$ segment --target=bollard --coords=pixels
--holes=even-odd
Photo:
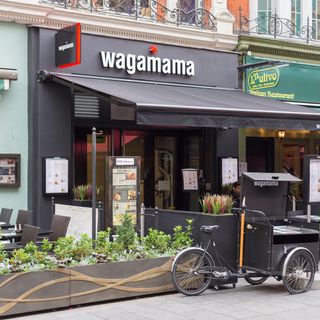
[[[55,213],[55,200],[53,196],[51,199],[51,210],[53,216]]]
[[[158,229],[158,219],[159,217],[158,208],[156,205],[155,210],[155,215],[154,213],[155,217],[155,227],[157,231]]]
[[[144,231],[145,227],[145,208],[143,203],[141,204],[140,217],[140,236],[143,237],[144,237],[145,233]]]

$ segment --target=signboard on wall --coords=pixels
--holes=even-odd
[[[54,195],[61,194],[68,194],[69,190],[69,163],[68,159],[64,158],[55,157],[53,158],[44,158],[44,194],[51,195],[56,194]]]
[[[20,187],[20,154],[1,154],[0,157],[0,187]]]
[[[126,214],[130,216],[134,224],[136,225],[138,220],[139,207],[140,203],[140,170],[141,162],[140,157],[106,157],[106,162],[107,166],[106,173],[106,185],[105,185],[107,204],[109,202],[107,216],[107,225],[113,227],[121,224],[124,216]]]
[[[305,199],[308,204],[320,204],[320,155],[308,155],[304,157],[304,172],[303,174],[304,178],[304,182],[303,186],[304,194],[303,198]]]
[[[221,158],[221,186],[238,181],[239,174],[238,171],[238,158],[227,157],[225,158]]]
[[[186,169],[182,169],[183,185],[183,190],[186,191],[194,191],[198,190],[198,169],[188,168]]]
[[[55,63],[57,67],[61,68],[65,68],[80,64],[81,62],[81,27],[80,23],[78,23],[59,30],[58,31],[55,36]]]

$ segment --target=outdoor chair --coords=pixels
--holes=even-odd
[[[18,213],[16,223],[16,225],[21,225],[21,228],[24,229],[24,225],[30,223],[30,222],[32,215],[32,211],[30,210],[19,210]]]
[[[1,209],[0,218],[0,222],[5,222],[5,224],[10,224],[10,220],[12,215],[13,209],[3,208]]]
[[[27,243],[32,241],[32,242],[36,243],[36,239],[37,239],[40,228],[40,227],[33,226],[31,225],[25,224],[23,230],[21,234],[21,241],[16,243],[5,243],[4,246],[4,250],[7,251],[12,251],[16,249],[23,248]]]
[[[68,226],[71,219],[71,217],[67,216],[53,215],[51,224],[50,229],[51,233],[47,236],[39,236],[38,239],[37,246],[41,246],[43,239],[47,239],[51,242],[55,242],[56,241],[61,237],[65,237],[67,232]]]
[[[51,228],[52,233],[49,235],[48,240],[51,241],[55,241],[59,238],[61,237],[65,237],[67,232],[68,226],[70,222],[71,218],[68,216],[53,215],[50,230]]]

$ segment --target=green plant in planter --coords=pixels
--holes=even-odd
[[[231,213],[233,202],[233,200],[231,196],[225,195],[218,195],[214,194],[212,195],[207,193],[199,200],[203,211],[203,213],[223,214],[227,213]]]
[[[84,200],[91,200],[92,198],[92,185],[90,184],[86,184],[88,185],[80,185],[73,187],[73,191],[74,199],[83,201]],[[100,192],[100,188],[98,187],[96,187],[96,193],[98,196]]]
[[[159,255],[164,254],[169,250],[171,241],[171,236],[168,234],[166,234],[162,231],[150,228],[149,231],[148,235],[144,238],[143,243],[145,248],[148,253],[149,257],[151,254],[151,256],[161,254]]]
[[[122,245],[125,251],[126,250],[134,249],[137,245],[138,239],[131,217],[127,214],[125,214],[122,221],[121,225],[117,226],[115,236],[116,234],[116,242]]]
[[[187,219],[186,221],[187,223],[187,227],[186,225],[185,230],[182,229],[184,228],[180,225],[174,227],[174,233],[172,239],[171,248],[177,250],[181,250],[192,245],[193,241],[191,238],[193,226],[192,227],[193,221],[193,219]]]

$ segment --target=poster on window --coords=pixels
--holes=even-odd
[[[232,183],[237,181],[238,179],[238,158],[222,158],[221,161],[221,170],[222,182],[222,186],[226,184]]]
[[[316,202],[320,202],[320,159],[310,159],[309,176],[309,202],[312,203]]]
[[[45,194],[68,194],[68,186],[69,164],[68,159],[62,158],[45,158]]]
[[[11,154],[13,155],[0,155],[0,186],[3,187],[19,187],[20,185],[20,175],[19,171],[20,165],[20,155],[16,154]]]
[[[196,169],[182,169],[183,185],[183,190],[186,191],[193,191],[198,190],[198,170]]]
[[[129,215],[134,225],[137,224],[140,195],[140,157],[107,157],[107,163],[109,163],[109,169],[107,175],[106,184],[109,180],[109,185],[105,187],[110,190],[109,195],[111,207],[110,209],[111,213],[110,219],[113,227],[121,224],[125,215]]]

